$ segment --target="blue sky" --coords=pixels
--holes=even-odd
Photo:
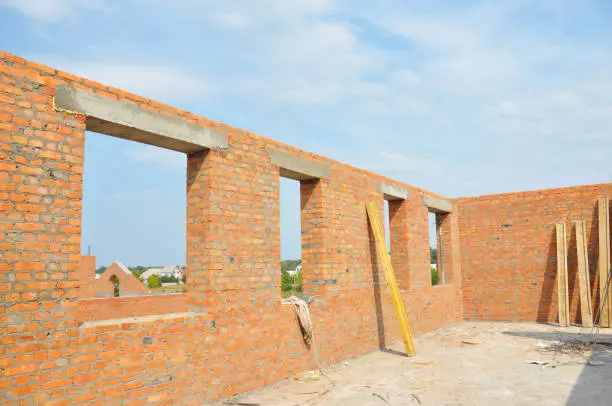
[[[506,0],[502,1],[302,0],[147,0],[29,0],[0,0],[0,45],[4,50],[115,86],[324,155],[453,197],[611,181],[612,113],[612,4],[608,1],[550,1]],[[102,264],[118,259],[128,264],[184,263],[184,156],[95,134],[87,136],[83,244],[90,245]],[[290,209],[300,205],[295,190],[283,182],[282,201],[282,257],[299,257],[298,213]]]

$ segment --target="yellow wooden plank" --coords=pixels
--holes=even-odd
[[[568,275],[567,264],[567,248],[566,225],[563,223],[557,223],[556,228],[557,256],[557,282],[558,296],[559,322],[560,326],[569,326],[570,322],[569,313]]]
[[[377,251],[382,261],[385,272],[388,287],[390,291],[393,304],[398,320],[407,355],[412,356],[416,355],[412,333],[409,325],[404,306],[392,266],[378,214],[376,206],[373,202],[368,202],[366,205],[367,212],[376,242]]]
[[[598,275],[599,273],[599,294],[601,311],[600,324],[601,327],[610,327],[610,316],[612,313],[612,287],[608,287],[608,291],[605,290],[608,277],[610,273],[610,233],[609,202],[607,197],[601,197],[598,202],[598,220],[599,242]]]
[[[579,221],[575,221],[576,232],[577,252],[578,274],[580,297],[580,302],[582,321],[583,327],[593,327],[592,303],[591,299],[590,282],[588,259],[586,232],[586,227],[584,219]]]

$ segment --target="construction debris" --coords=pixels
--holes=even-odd
[[[529,364],[541,365],[542,366],[547,365],[551,362],[548,361],[534,360],[526,360],[525,362]]]
[[[422,404],[422,403],[419,396],[416,394],[411,394],[411,398],[415,400],[419,405]]]
[[[382,400],[386,403],[390,403],[389,398],[389,397],[388,393],[386,398],[377,393],[373,392],[372,395]]]
[[[309,347],[312,346],[313,338],[313,334],[311,317],[308,305],[305,300],[299,298],[295,296],[291,296],[284,299],[282,299],[281,303],[287,305],[293,305],[295,309],[299,322],[302,328],[304,341]]]
[[[576,339],[570,339],[565,341],[555,341],[548,345],[543,347],[539,347],[540,352],[545,352],[552,353],[555,355],[561,354],[575,356],[583,356],[589,352],[593,350],[593,345],[589,343]]]
[[[313,371],[306,371],[296,376],[295,379],[300,381],[311,382],[320,380],[321,375],[319,370],[315,370]]]

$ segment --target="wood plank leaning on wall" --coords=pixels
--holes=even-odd
[[[612,297],[609,279],[610,271],[610,235],[609,200],[605,197],[601,197],[598,202],[598,220],[599,242],[598,248],[599,250],[598,267],[599,279],[599,295],[601,312],[600,323],[600,327],[610,327],[610,318],[612,314]]]
[[[567,255],[567,248],[566,225],[563,223],[556,223],[557,259],[557,280],[558,298],[559,320],[559,326],[569,326],[569,305],[568,282]]]
[[[586,226],[584,220],[575,221],[577,253],[578,274],[580,297],[580,304],[583,327],[593,327],[593,317],[589,270],[586,233]]]

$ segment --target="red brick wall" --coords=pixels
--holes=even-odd
[[[127,274],[118,263],[114,262],[94,281],[94,288],[95,296],[102,297],[112,297],[114,293],[113,277],[117,278],[119,282],[119,296],[129,296],[150,294],[150,291],[135,277],[131,274]]]
[[[461,267],[454,215],[446,233],[454,246],[448,251],[453,277],[450,285],[430,287],[427,212],[419,189],[140,97],[0,52],[0,206],[7,219],[0,230],[0,324],[7,326],[0,334],[0,389],[2,405],[51,403],[64,404],[199,404],[273,382],[313,366],[312,355],[303,345],[292,308],[280,304],[280,277],[279,172],[266,155],[268,145],[304,158],[331,164],[329,179],[301,183],[305,291],[317,295],[311,311],[322,365],[370,352],[398,337],[389,299],[377,261],[365,209],[366,200],[377,201],[382,218],[383,197],[378,191],[379,181],[410,190],[412,197],[393,221],[403,239],[393,244],[409,317],[415,332],[422,333],[462,319]],[[85,128],[85,118],[53,110],[52,101],[57,84],[67,84],[229,134],[229,150],[194,153],[187,158],[187,294],[158,297],[84,299],[80,273],[81,215]]]
[[[577,278],[575,220],[586,220],[590,273],[594,306],[598,305],[598,282],[597,274],[598,234],[597,199],[603,196],[612,197],[612,184],[597,185],[504,194],[458,199],[455,204],[458,214],[460,233],[461,266],[463,274],[464,318],[474,320],[483,320],[549,322],[558,321],[558,312],[556,278],[556,245],[555,224],[564,222],[567,226],[569,287],[571,322],[580,323],[580,314],[578,304],[579,294]]]

